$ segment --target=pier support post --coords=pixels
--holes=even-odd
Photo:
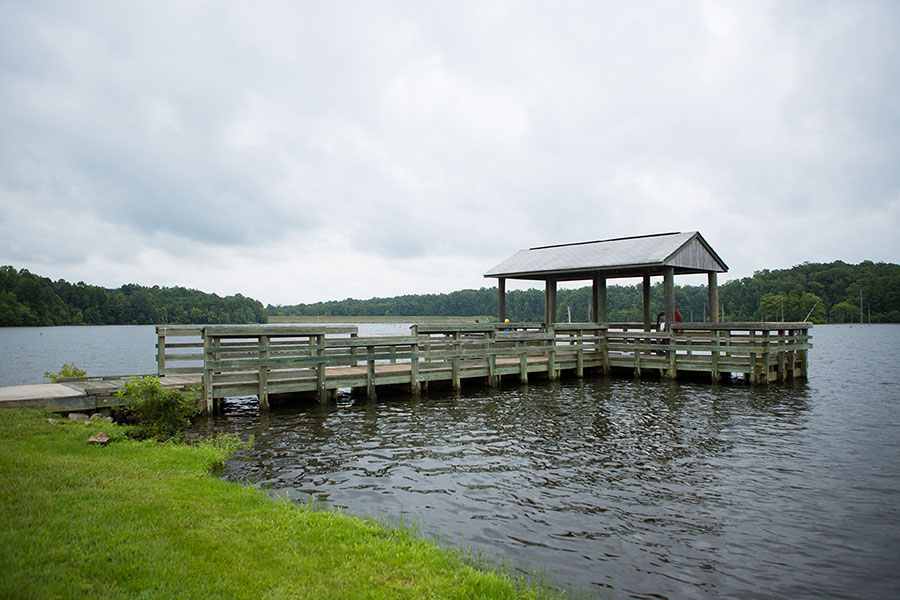
[[[411,347],[410,372],[410,392],[414,397],[418,397],[420,394],[421,388],[419,380],[419,356],[418,333],[418,326],[414,324],[411,328],[411,332],[415,339]]]
[[[317,362],[316,367],[317,397],[320,404],[327,404],[329,400],[328,392],[326,388],[325,353],[325,334],[315,336],[316,350],[316,356],[320,362]]]
[[[498,278],[498,318],[500,323],[505,322],[506,316],[506,278]]]
[[[642,280],[643,306],[643,323],[645,332],[649,332],[651,328],[650,299],[651,293],[650,278],[649,274],[644,274]]]
[[[598,275],[593,278],[592,293],[592,305],[593,321],[596,323],[608,323],[607,310],[607,281],[605,276]]]
[[[163,377],[166,373],[166,365],[165,361],[166,347],[166,334],[164,326],[157,326],[157,336],[158,334],[157,349],[158,377]]]
[[[546,280],[545,303],[545,325],[549,326],[556,322],[557,289],[557,281],[551,277]]]
[[[719,306],[717,280],[717,273],[713,271],[708,273],[708,291],[709,313],[709,319],[711,323],[719,322]]]
[[[268,349],[269,345],[269,336],[263,335],[258,338],[259,349],[258,354],[261,363],[258,369],[258,397],[260,410],[269,410],[268,387],[268,365],[266,364],[269,353]]]
[[[375,362],[374,358],[375,350],[375,346],[367,346],[367,376],[366,380],[367,386],[367,398],[373,401],[377,399],[375,381]]]
[[[669,365],[667,375],[673,379],[677,376],[676,362],[677,358],[675,332],[674,326],[675,320],[674,279],[674,267],[670,266],[664,266],[664,280],[663,284],[664,292],[664,304],[666,328],[669,335],[667,355]]]

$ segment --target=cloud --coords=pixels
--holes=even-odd
[[[522,247],[675,230],[700,230],[738,275],[810,261],[896,260],[900,175],[894,165],[900,140],[898,93],[900,11],[895,3],[758,2],[544,3],[487,2],[470,5],[415,3],[300,4],[274,1],[260,4],[181,2],[75,5],[64,2],[5,3],[0,12],[0,261],[52,276],[103,284],[177,284],[223,293],[240,292],[273,304],[485,286],[480,273]]]

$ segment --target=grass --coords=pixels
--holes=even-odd
[[[268,323],[435,323],[472,323],[477,320],[482,323],[496,322],[498,318],[489,316],[471,317],[445,316],[269,316]]]
[[[503,572],[475,568],[460,550],[443,549],[412,531],[270,497],[265,492],[214,478],[208,472],[228,456],[228,444],[197,447],[131,440],[122,427],[100,421],[89,425],[63,420],[48,425],[46,412],[7,409],[0,411],[0,598],[519,598],[556,597],[556,591],[515,581]],[[107,447],[86,444],[87,438],[102,430],[112,437]]]

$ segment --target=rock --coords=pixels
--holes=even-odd
[[[92,444],[107,445],[110,439],[109,435],[105,433],[101,432],[89,438],[88,443]]]
[[[68,415],[68,419],[76,421],[87,421],[89,416],[83,413],[69,413]]]
[[[55,419],[49,418],[46,421],[47,423],[51,425],[55,425],[57,421]]]
[[[94,422],[96,420],[103,420],[108,422],[112,422],[112,417],[108,417],[99,412],[97,413],[93,413],[90,417],[90,422]]]

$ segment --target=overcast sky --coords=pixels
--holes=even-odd
[[[506,2],[200,2],[53,1],[0,2],[0,262],[50,277],[114,287],[129,283],[187,286],[224,295],[238,292],[272,304],[441,292],[496,284],[481,274],[523,247],[663,232],[699,230],[731,269],[720,281],[809,261],[900,261],[900,1]]]

